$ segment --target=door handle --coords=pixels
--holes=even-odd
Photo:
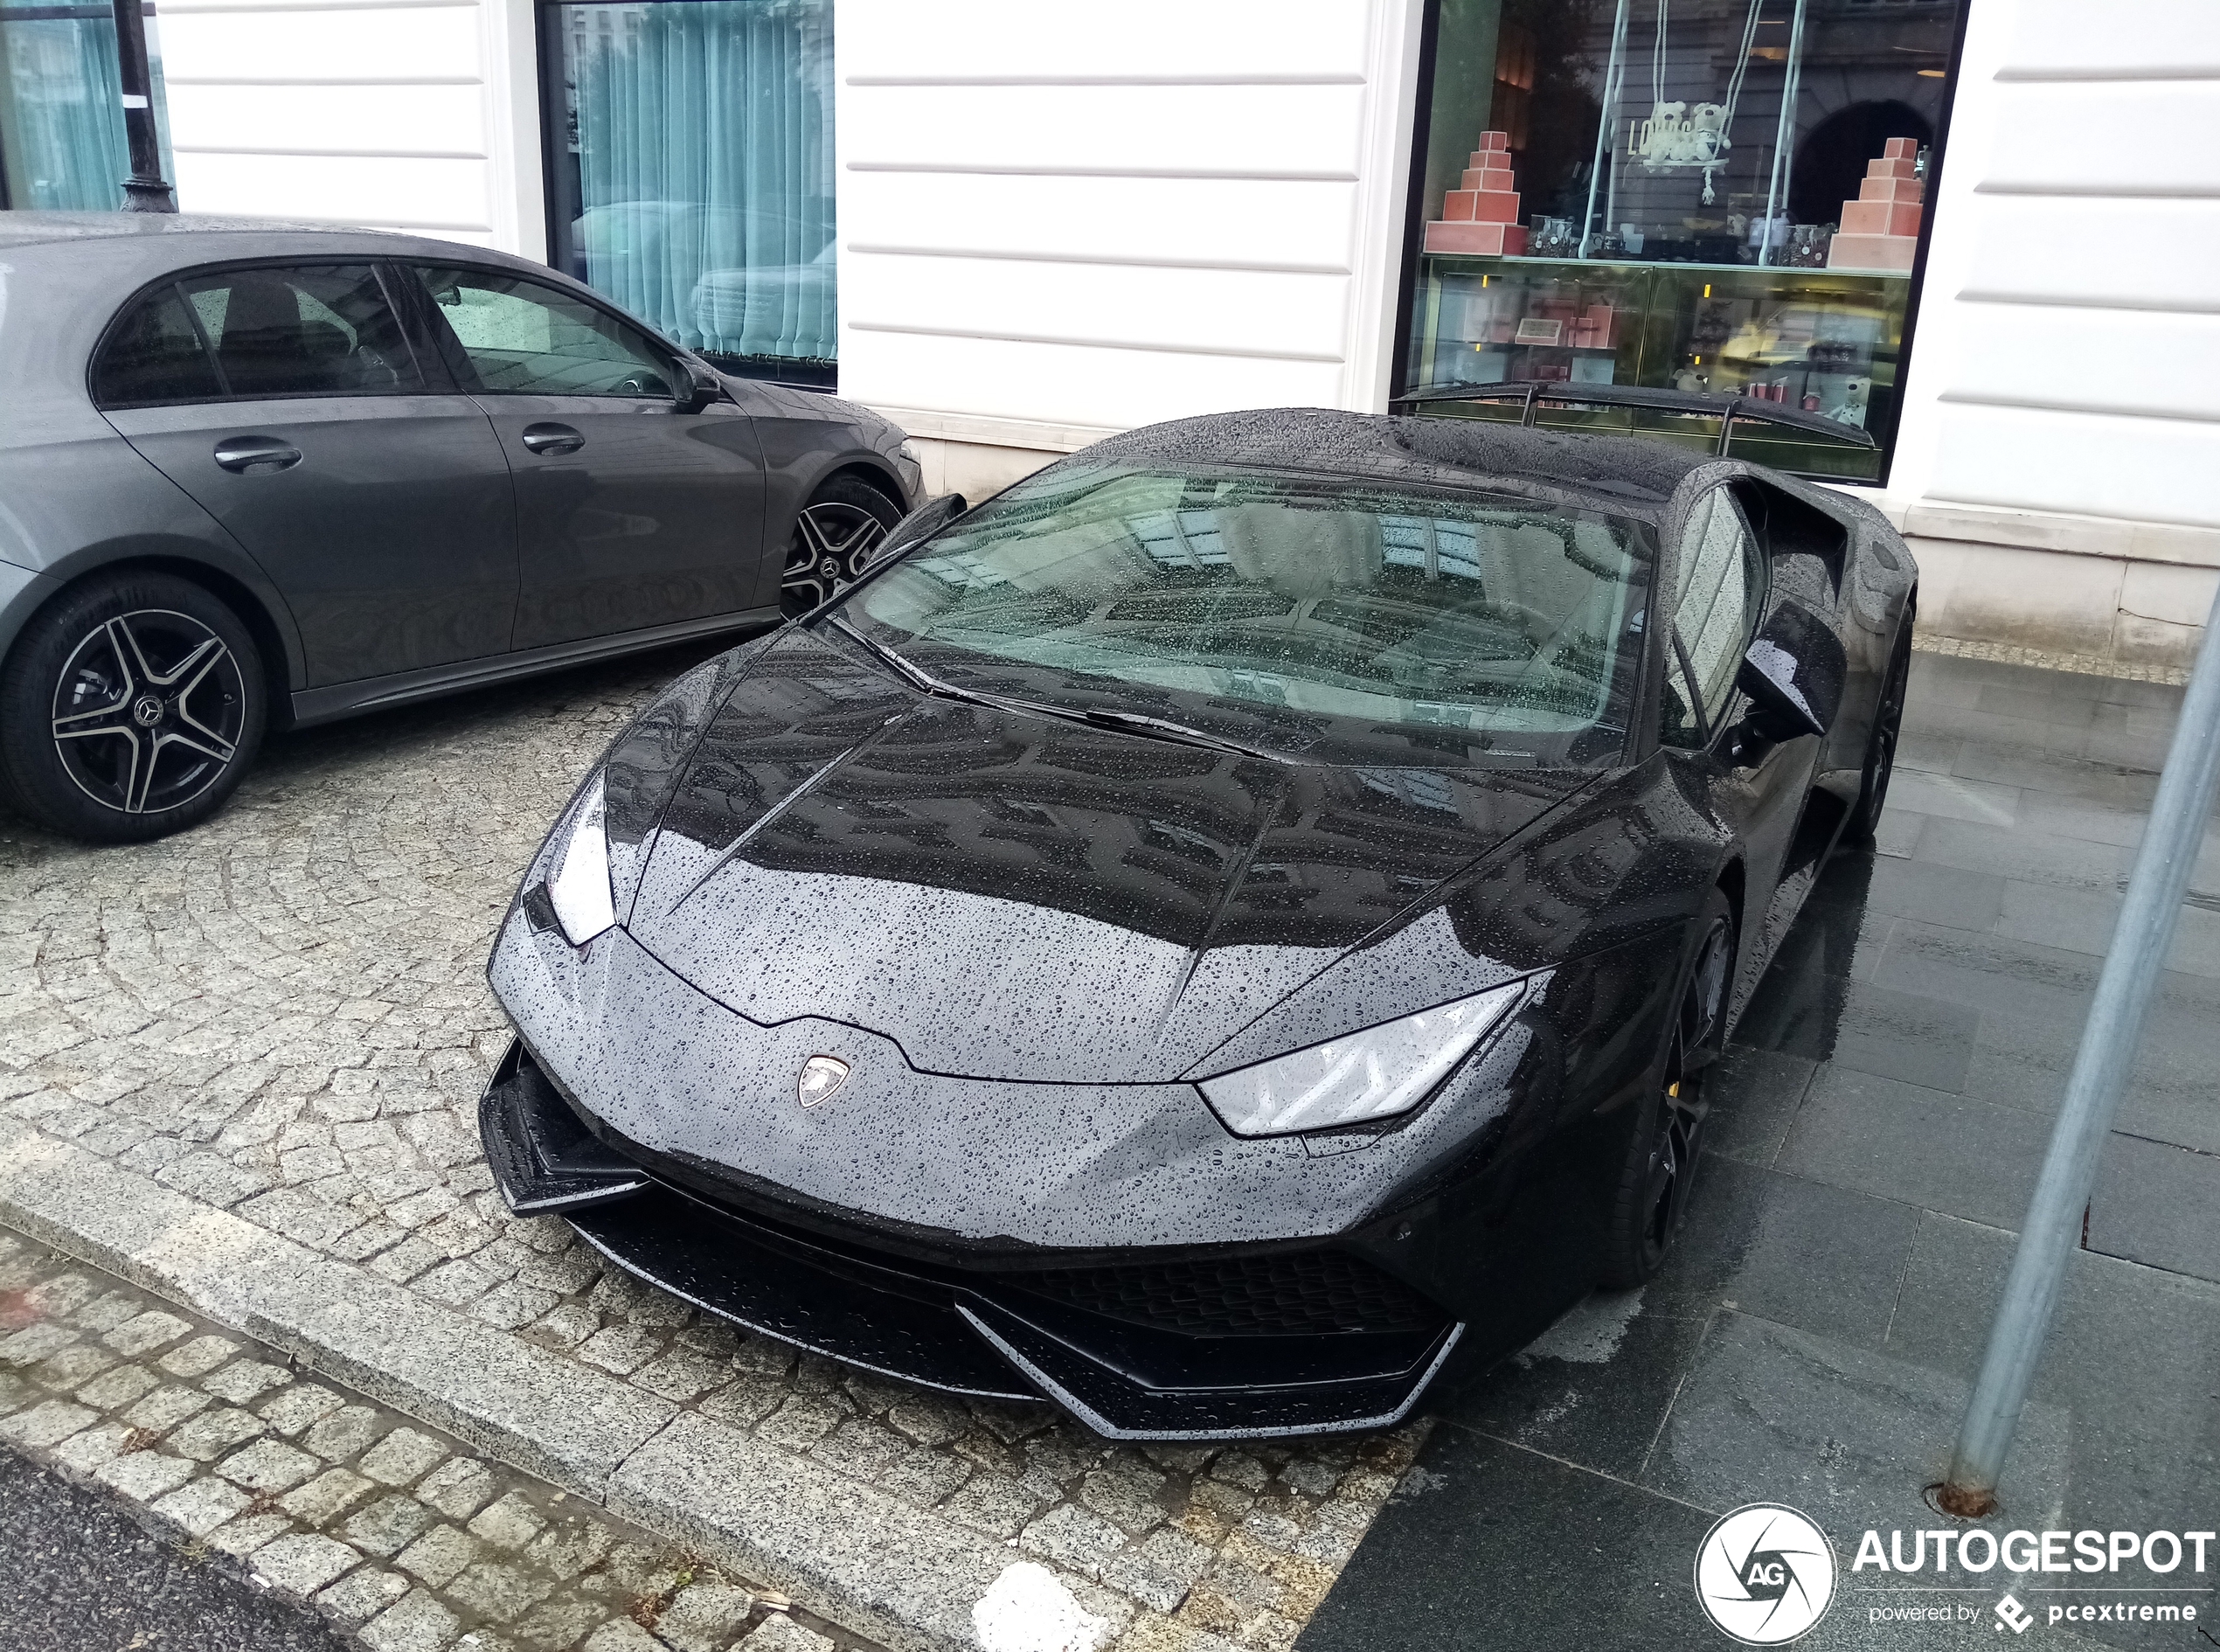
[[[562,424],[548,422],[530,425],[522,431],[520,439],[525,449],[533,454],[557,455],[574,453],[585,445],[585,437],[572,427]]]
[[[213,460],[219,467],[239,475],[284,470],[300,462],[302,455],[299,448],[278,440],[260,435],[221,440],[214,448]]]

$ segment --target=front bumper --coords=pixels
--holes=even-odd
[[[1241,1438],[1346,1431],[1390,1426],[1408,1413],[1465,1329],[1428,1300],[1350,1253],[1319,1245],[1077,1257],[1041,1251],[974,1266],[923,1260],[877,1243],[865,1227],[831,1232],[820,1214],[805,1226],[711,1186],[582,1114],[518,1040],[498,1065],[479,1107],[489,1160],[504,1199],[518,1212],[558,1212],[615,1262],[711,1314],[849,1364],[955,1393],[1002,1399],[1050,1398],[1108,1437],[1156,1440]]]

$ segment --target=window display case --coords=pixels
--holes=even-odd
[[[1438,0],[1400,392],[1515,380],[1603,383],[1735,393],[1826,417],[1873,434],[1880,446],[1866,448],[1780,431],[1736,438],[1736,451],[1815,477],[1880,481],[1893,431],[1916,258],[1959,23],[1956,0]],[[1683,418],[1552,406],[1540,422],[1709,441]],[[1517,417],[1500,405],[1452,402],[1433,410],[1485,418]]]

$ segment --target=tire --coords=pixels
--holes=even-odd
[[[1884,675],[1863,774],[1859,797],[1844,825],[1841,840],[1845,845],[1863,847],[1873,842],[1883,813],[1892,774],[1907,687],[1913,615],[1908,608]]]
[[[828,480],[799,514],[786,554],[781,588],[781,608],[790,617],[817,606],[858,577],[902,514],[897,504],[876,489],[853,476],[841,475]]]
[[[95,576],[66,592],[30,621],[0,670],[0,786],[24,816],[57,833],[87,842],[112,844],[149,840],[195,825],[222,807],[257,752],[267,724],[267,685],[258,649],[239,616],[204,588],[170,574],[135,572]]]
[[[1706,1106],[1702,1095],[1705,1070],[1720,1052],[1735,955],[1735,927],[1730,906],[1716,887],[1707,896],[1694,928],[1699,939],[1678,981],[1674,1009],[1629,1136],[1613,1196],[1599,1281],[1606,1289],[1630,1289],[1648,1283],[1662,1267],[1684,1213],[1697,1162]]]

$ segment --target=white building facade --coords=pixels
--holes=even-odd
[[[605,287],[690,344],[885,410],[918,440],[931,484],[977,496],[1109,432],[1187,413],[1286,403],[1379,411],[1412,388],[1530,377],[1733,389],[1866,426],[1879,447],[1839,460],[1812,441],[1749,451],[1877,494],[1916,543],[1927,632],[2144,666],[2186,663],[2220,571],[2220,8],[2189,0],[1142,0],[1093,10],[986,0],[161,0],[157,19],[170,141],[183,209],[414,229],[549,260]],[[26,199],[22,77],[0,133],[12,205]]]

